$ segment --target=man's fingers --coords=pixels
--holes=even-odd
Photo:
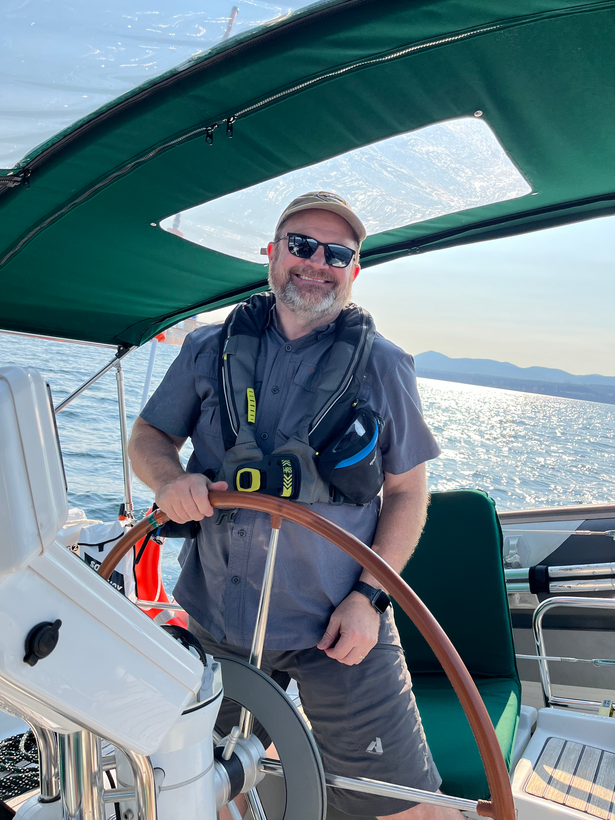
[[[183,503],[186,509],[193,509],[193,520],[200,520],[205,516],[210,517],[213,513],[213,509],[209,500],[209,491],[207,486],[202,486],[198,485],[190,487],[190,498]]]
[[[336,644],[325,649],[326,654],[331,658],[347,665],[354,665],[359,663],[364,659],[374,646],[374,642],[362,634],[351,632],[342,633]]]
[[[316,647],[322,650],[327,650],[335,643],[339,636],[339,622],[335,620],[331,619],[329,623],[326,631]]]
[[[173,521],[180,524],[185,523],[190,520],[187,516],[182,505],[175,504],[169,500],[165,500],[161,503],[157,498],[157,503],[160,509]]]
[[[213,482],[203,476],[195,474],[191,477],[194,479],[190,486],[191,496],[194,503],[200,514],[192,520],[201,520],[204,516],[209,517],[213,515],[214,510],[209,499],[209,491],[224,491],[228,489],[228,483],[223,481]]]
[[[324,650],[328,656],[339,661],[344,662],[344,660],[352,651],[356,645],[356,641],[346,633],[342,633],[334,646],[330,646]]]

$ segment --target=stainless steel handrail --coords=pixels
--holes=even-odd
[[[573,591],[577,592],[598,592],[615,591],[615,562],[570,565],[548,566],[549,592],[553,594],[559,594]],[[529,581],[530,567],[504,569],[507,592],[531,592]]]
[[[611,577],[600,579],[573,579],[566,581],[557,581],[549,583],[549,594],[559,594],[569,592],[602,592],[615,591],[615,577]],[[508,593],[519,592],[531,592],[529,581],[511,581],[506,583],[506,589]]]
[[[367,778],[351,778],[325,773],[325,779],[327,786],[351,791],[407,800],[476,813],[478,804],[476,800],[455,797],[438,792],[434,792],[388,783]],[[281,761],[263,757],[260,762],[261,771],[279,777],[284,777]]]
[[[548,566],[549,579],[564,579],[606,576],[606,577],[615,576],[615,562],[607,562],[605,563],[591,563],[571,565]],[[530,569],[529,567],[520,567],[518,568],[509,568],[505,569],[505,577],[507,581],[517,581],[528,580]]]
[[[552,534],[563,535],[567,537],[572,536],[606,536],[615,539],[615,530],[607,530],[603,531],[595,530],[572,530],[568,531],[564,530],[536,529],[529,529],[522,527],[512,527],[508,525],[503,525],[504,536],[511,533],[528,534]]]
[[[498,516],[503,526],[538,522],[592,520],[614,517],[615,513],[615,504],[606,504],[596,505],[592,504],[561,507],[538,508],[521,510],[499,511]]]
[[[543,619],[546,612],[557,607],[599,609],[608,609],[615,610],[615,600],[602,598],[583,598],[561,597],[545,600],[534,610],[532,626],[538,656],[547,656],[543,632]],[[547,705],[586,709],[590,711],[598,711],[601,702],[581,699],[558,698],[553,696],[547,660],[542,657],[538,660],[543,694]]]
[[[35,737],[38,751],[39,760],[40,802],[45,803],[54,802],[60,797],[58,755],[57,748],[57,739],[55,734],[47,728],[38,725],[28,718],[28,723]]]
[[[149,758],[122,747],[118,747],[127,759],[132,771],[136,801],[136,820],[157,820],[157,808],[156,789],[152,764]]]
[[[60,734],[58,739],[59,749],[60,792],[62,803],[62,812],[64,820],[105,820],[103,796],[101,740],[91,733],[84,730],[70,734]]]

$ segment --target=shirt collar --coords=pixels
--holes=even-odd
[[[336,323],[335,321],[316,327],[304,336],[290,342],[286,337],[279,326],[277,319],[275,304],[271,307],[266,328],[271,328],[284,342],[288,342],[292,345],[294,349],[298,349],[309,346],[325,338],[335,331]]]

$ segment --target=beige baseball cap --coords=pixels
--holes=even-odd
[[[282,213],[276,226],[276,235],[281,224],[292,215],[301,211],[311,209],[317,209],[326,210],[338,214],[351,226],[359,242],[363,241],[367,234],[364,226],[351,207],[341,196],[330,192],[322,191],[314,191],[301,195],[293,200]]]

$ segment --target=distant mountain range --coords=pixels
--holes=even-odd
[[[574,375],[562,370],[535,366],[524,368],[509,363],[486,359],[451,358],[434,351],[428,351],[415,356],[416,371],[418,376],[429,378],[488,386],[514,390],[615,404],[615,377],[603,376],[598,374],[584,375]]]

